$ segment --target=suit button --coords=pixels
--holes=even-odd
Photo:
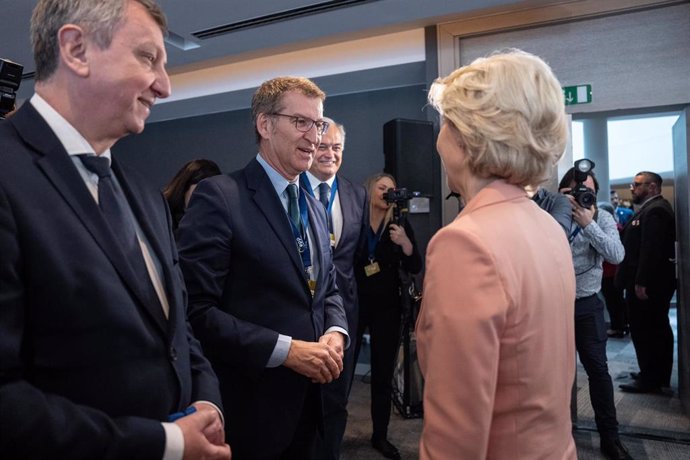
[[[171,360],[174,361],[178,360],[177,359],[177,353],[175,348],[171,346],[169,355]]]

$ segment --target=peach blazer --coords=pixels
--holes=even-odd
[[[496,180],[481,190],[452,223],[438,231],[428,245],[422,307],[416,326],[419,361],[424,378],[424,423],[420,446],[420,459],[574,459],[577,455],[571,432],[570,400],[575,370],[574,314],[575,280],[570,249],[563,230],[554,219],[529,199],[521,188]]]

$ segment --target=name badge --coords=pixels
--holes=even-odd
[[[331,247],[334,248],[335,248],[336,244],[335,235],[334,233],[330,233],[329,235]]]
[[[313,297],[315,296],[316,284],[317,286],[316,280],[309,279],[308,282],[308,286],[312,296]]]
[[[364,267],[364,270],[367,277],[369,277],[378,273],[381,271],[379,264],[375,261],[372,261],[372,262]]]

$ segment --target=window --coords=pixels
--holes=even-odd
[[[608,137],[609,175],[611,180],[628,178],[643,170],[651,171],[661,174],[665,172],[673,171],[673,160],[672,127],[678,119],[678,114],[665,114],[654,116],[641,116],[612,118],[608,119]]]

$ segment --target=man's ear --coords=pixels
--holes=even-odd
[[[257,118],[256,123],[256,128],[262,138],[269,138],[273,130],[272,122],[272,118],[268,115],[264,113],[260,113]]]
[[[59,29],[58,34],[58,42],[60,57],[63,64],[78,76],[85,77],[89,75],[89,65],[87,53],[87,42],[85,34],[82,28],[73,24],[66,24]]]

